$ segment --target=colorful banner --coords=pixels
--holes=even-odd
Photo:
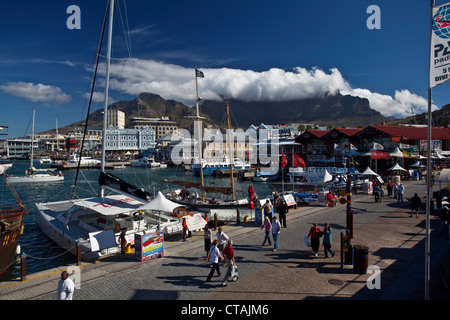
[[[372,159],[391,159],[391,155],[387,152],[379,151],[375,150],[373,150],[372,149],[371,154]]]
[[[136,234],[135,237],[135,258],[141,261],[146,261],[164,256],[164,239],[163,232],[155,232],[151,233],[142,235]]]
[[[431,37],[430,70],[430,89],[449,80],[450,68],[450,2],[441,6],[433,7],[432,28]]]

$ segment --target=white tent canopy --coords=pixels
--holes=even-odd
[[[174,209],[181,206],[180,204],[173,202],[168,199],[159,191],[158,191],[157,195],[150,201],[138,208],[140,210],[159,210],[167,212],[173,212]]]
[[[387,170],[390,171],[395,171],[397,170],[402,171],[406,171],[407,173],[407,170],[403,168],[397,163],[392,167]]]
[[[421,167],[419,166],[424,167],[424,165],[420,164],[422,163],[418,161],[413,164],[408,167]]]
[[[393,152],[390,153],[391,156],[396,157],[403,157],[403,152],[401,151],[400,150],[398,147],[396,147]]]
[[[360,174],[363,175],[373,175],[378,176],[378,174],[373,171],[370,167],[367,167],[365,171]]]

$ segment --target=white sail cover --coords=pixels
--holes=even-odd
[[[143,204],[143,202],[124,195],[113,195],[105,197],[98,197],[83,199],[81,199],[75,202],[74,205],[85,207],[95,211],[103,215],[108,216],[117,215],[122,213],[127,214],[129,211],[136,210]]]
[[[139,207],[139,210],[157,210],[169,212],[173,212],[174,209],[178,207],[183,206],[179,204],[169,200],[159,191],[158,191],[157,195],[150,201]]]

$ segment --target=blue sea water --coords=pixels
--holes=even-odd
[[[34,203],[67,200],[73,197],[76,170],[68,170],[63,172],[65,178],[63,182],[28,184],[16,184],[15,188],[22,201],[27,207],[29,212],[24,221],[24,231],[19,240],[20,250],[27,255],[27,275],[51,268],[75,263],[75,257],[51,241],[41,230],[36,221],[36,207]],[[174,189],[175,185],[168,185],[163,181],[172,179],[199,180],[199,177],[193,177],[191,172],[184,172],[180,167],[156,168],[128,167],[124,169],[111,170],[110,172],[126,181],[142,188],[151,193],[166,190],[169,186]],[[76,193],[78,198],[97,196],[99,191],[98,180],[100,169],[87,169],[80,172],[76,189]],[[261,199],[275,191],[275,187],[267,183],[254,183],[250,181],[242,181],[235,178],[235,188],[238,192],[236,198],[246,198],[248,188],[251,184]],[[14,204],[15,201],[3,178],[0,178],[0,204]],[[29,161],[15,161],[13,165],[6,173],[10,176],[23,175],[29,166]],[[205,179],[205,184],[214,184],[218,186],[230,186],[230,177],[209,177]],[[0,280],[6,280],[20,276],[20,263],[15,263]],[[33,164],[38,168],[45,168],[51,165],[45,165]],[[215,198],[221,198],[220,194]]]

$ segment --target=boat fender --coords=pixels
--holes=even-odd
[[[120,232],[121,227],[120,223],[116,222],[114,226],[114,232],[116,233]]]

